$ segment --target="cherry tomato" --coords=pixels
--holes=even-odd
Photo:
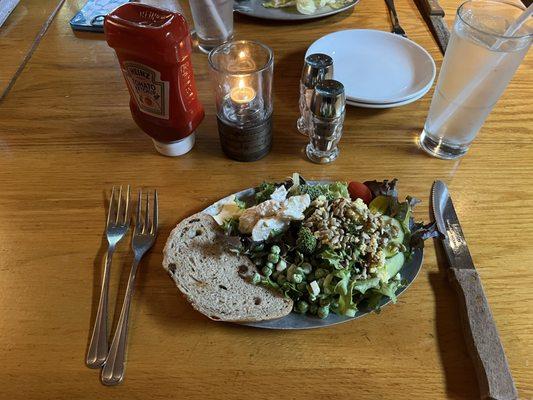
[[[348,188],[349,193],[353,201],[354,199],[361,198],[368,205],[372,200],[372,194],[370,190],[367,186],[359,182],[353,181],[349,183]]]

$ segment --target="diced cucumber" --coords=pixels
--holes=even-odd
[[[388,277],[388,279],[390,279],[396,275],[400,270],[404,264],[405,260],[405,256],[404,254],[400,252],[385,261],[385,266]]]
[[[394,246],[388,245],[384,250],[385,256],[386,258],[390,258],[397,254],[398,252],[398,248]]]
[[[382,217],[385,223],[387,223],[396,226],[398,229],[398,235],[390,240],[392,241],[390,242],[399,244],[403,243],[404,239],[404,232],[402,226],[400,222],[394,218],[384,215]]]

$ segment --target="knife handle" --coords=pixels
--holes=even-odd
[[[490,308],[484,293],[482,285],[477,272],[471,269],[465,269],[449,268],[449,277],[459,295],[461,310],[461,318],[468,349],[476,370],[480,393],[482,399],[501,400],[518,400],[517,392]]]
[[[429,15],[436,16],[440,16],[444,17],[445,16],[445,12],[444,11],[441,7],[438,2],[438,0],[423,0],[426,4],[427,12],[428,10]]]

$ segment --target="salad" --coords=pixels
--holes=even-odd
[[[346,5],[352,1],[350,0],[270,0],[262,3],[265,8],[280,8],[296,6],[299,13],[310,15],[315,14],[321,8],[327,6],[336,9],[340,8]]]
[[[436,232],[434,224],[428,225],[413,222],[412,209],[419,201],[409,196],[403,202],[398,199],[397,180],[378,182],[339,182],[311,185],[296,173],[291,179],[282,183],[264,183],[255,189],[255,200],[248,205],[233,196],[226,199],[215,218],[227,234],[240,238],[233,251],[246,254],[260,270],[250,279],[253,284],[262,285],[282,293],[293,300],[295,312],[326,318],[330,312],[345,316],[354,316],[358,309],[378,310],[381,299],[386,295],[395,303],[397,290],[406,283],[402,281],[401,269],[416,247],[422,247],[424,239],[434,236]]]

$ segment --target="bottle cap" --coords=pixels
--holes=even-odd
[[[315,87],[317,83],[323,80],[333,78],[333,59],[328,55],[320,53],[315,53],[306,57],[302,72],[301,81],[304,86],[311,89]]]
[[[312,113],[319,117],[324,118],[331,119],[339,117],[344,114],[346,102],[345,93],[343,84],[335,80],[324,80],[317,84],[313,93],[311,104],[311,109]]]
[[[195,132],[183,139],[177,141],[169,142],[160,142],[154,139],[152,139],[155,147],[158,152],[163,155],[172,157],[179,156],[183,155],[189,152],[193,147],[195,143]]]

